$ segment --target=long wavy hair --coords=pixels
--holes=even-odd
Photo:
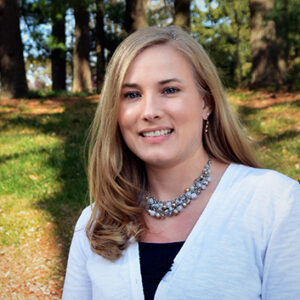
[[[111,261],[118,259],[129,244],[131,240],[139,241],[145,227],[143,216],[143,209],[139,203],[140,193],[147,185],[147,181],[144,163],[129,150],[122,138],[118,125],[117,118],[122,86],[126,72],[137,55],[147,48],[156,45],[167,44],[172,46],[183,54],[190,62],[199,91],[204,100],[211,109],[208,132],[202,136],[204,147],[208,154],[224,163],[237,163],[255,167],[259,167],[250,142],[240,124],[231,111],[225,96],[222,85],[212,62],[201,45],[181,29],[172,26],[167,28],[150,27],[137,31],[124,40],[116,50],[107,68],[106,74],[100,100],[91,127],[89,135],[88,172],[89,188],[92,212],[86,231],[91,247],[94,252]]]

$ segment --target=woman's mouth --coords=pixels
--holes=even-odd
[[[159,130],[143,132],[140,134],[144,137],[157,137],[164,136],[168,135],[173,132],[173,129],[165,129],[163,130]]]

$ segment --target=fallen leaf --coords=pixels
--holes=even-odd
[[[36,180],[39,178],[36,176],[31,174],[30,176],[29,174],[29,178],[32,180]]]

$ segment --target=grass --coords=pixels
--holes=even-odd
[[[5,101],[0,103],[0,236],[0,295],[10,299],[10,295],[15,295],[21,299],[33,294],[43,299],[59,299],[64,275],[68,250],[75,222],[81,211],[88,203],[86,178],[83,170],[82,153],[85,135],[94,113],[97,97],[80,98],[20,100]],[[245,91],[228,91],[231,104],[252,138],[258,141],[258,154],[265,167],[275,169],[295,179],[300,180],[299,144],[299,104],[300,98],[298,94],[277,94],[257,93]]]
[[[234,92],[232,91],[228,93],[231,102],[241,121],[247,129],[248,133],[258,144],[258,156],[264,167],[277,170],[297,180],[300,180],[300,123],[299,125],[300,115],[299,109],[300,103],[300,95],[296,93],[292,94],[286,93],[277,94],[257,92]]]
[[[89,202],[87,196],[86,179],[83,166],[82,152],[86,131],[92,119],[96,104],[93,100],[77,98],[70,101],[46,100],[42,103],[38,100],[13,100],[11,104],[7,103],[0,106],[0,197],[1,204],[0,217],[0,248],[5,250],[4,257],[14,255],[13,263],[18,265],[15,272],[22,268],[26,271],[29,277],[28,282],[44,282],[45,286],[49,286],[49,281],[56,277],[54,285],[49,293],[55,291],[59,298],[69,245],[71,238],[74,224],[81,211]],[[5,296],[10,300],[10,294],[14,292],[12,283],[23,278],[10,273],[11,278],[5,278],[12,266],[7,270],[4,259],[0,265],[0,298],[4,290],[10,291]],[[27,244],[31,248],[50,253],[44,262],[30,263],[30,257],[35,253],[28,253],[28,266],[23,266],[23,251],[16,251]],[[33,293],[43,299],[48,299],[42,290]],[[20,290],[28,289],[21,285],[16,288],[18,296]],[[23,297],[31,295],[29,290]],[[61,245],[57,253],[57,245]],[[52,261],[49,266],[48,259]],[[48,271],[43,270],[48,266]],[[36,276],[40,276],[37,281]]]

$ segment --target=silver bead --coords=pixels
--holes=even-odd
[[[190,198],[192,193],[191,192],[187,192],[185,193],[186,197],[189,197]]]
[[[192,199],[196,199],[197,198],[197,194],[196,193],[192,193],[191,196]]]
[[[155,216],[155,211],[149,209],[148,212],[150,216]]]

